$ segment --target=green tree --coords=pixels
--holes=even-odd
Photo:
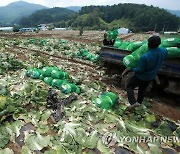
[[[13,32],[18,32],[19,30],[19,26],[18,25],[14,25],[13,28]]]
[[[62,28],[66,27],[66,24],[64,20],[63,20],[59,22],[60,27]]]
[[[119,5],[105,6],[90,6],[82,7],[82,8],[79,14],[82,16],[82,15],[86,14],[90,14],[95,11],[99,13],[95,16],[98,16],[106,22],[108,23],[112,23],[114,21],[119,21],[122,19],[126,19],[130,21],[131,23],[128,27],[138,31],[146,31],[151,30],[162,31],[162,30],[165,26],[167,30],[177,30],[180,24],[180,18],[176,16],[171,14],[165,10],[157,7],[136,4],[117,4]],[[90,22],[92,25],[92,18],[90,17],[89,16]]]
[[[56,27],[52,24],[50,25],[49,26],[48,30],[50,30],[50,31],[54,29]]]

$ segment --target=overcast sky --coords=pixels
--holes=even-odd
[[[61,7],[74,6],[78,6],[95,5],[110,5],[122,3],[132,3],[143,4],[157,6],[161,8],[169,9],[174,10],[180,10],[180,0],[35,0],[23,0],[30,3],[34,3],[43,5],[49,7]],[[0,0],[0,6],[4,6],[12,2],[18,1],[20,0]]]

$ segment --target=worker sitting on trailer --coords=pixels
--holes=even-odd
[[[108,40],[107,37],[107,33],[105,33],[104,36],[103,45],[106,46],[113,46],[115,41],[116,40]]]
[[[137,68],[131,68],[130,70],[135,72],[135,74],[130,80],[127,86],[127,92],[128,98],[130,105],[128,108],[129,110],[133,109],[138,106],[142,103],[144,98],[146,89],[151,82],[151,81],[155,79],[164,59],[167,58],[168,54],[167,50],[164,48],[158,48],[161,43],[161,38],[158,36],[153,36],[148,39],[148,46],[149,50],[144,54],[140,57],[140,60],[138,64]],[[136,101],[134,94],[134,90],[137,86],[138,88],[138,96]]]

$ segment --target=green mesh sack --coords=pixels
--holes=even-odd
[[[90,52],[86,49],[81,49],[80,52],[83,57],[86,57],[89,53]]]
[[[162,47],[180,47],[180,38],[170,38],[162,40],[162,44],[161,42]]]
[[[142,42],[142,45],[148,44],[148,41],[146,40]]]
[[[176,58],[180,57],[180,48],[176,47],[168,47],[166,48],[168,52],[168,58]]]
[[[108,31],[107,34],[107,39],[111,40],[112,38],[113,40],[113,31]]]
[[[94,98],[92,101],[93,103],[102,108],[106,110],[109,110],[111,106],[111,101],[110,97],[106,96],[107,95],[103,95],[98,98]]]
[[[123,41],[119,38],[116,38],[115,42],[113,46],[117,48],[121,46],[122,42]]]
[[[149,45],[145,44],[143,45],[139,48],[133,52],[129,55],[125,56],[123,59],[123,63],[126,67],[131,68],[137,67],[139,60],[141,56],[142,55],[148,51],[148,46]]]
[[[44,67],[42,70],[42,74],[44,77],[48,77],[51,76],[52,68],[48,67]]]
[[[116,29],[114,30],[113,31],[113,39],[116,39],[118,35],[118,30]]]
[[[70,83],[66,82],[68,83],[63,83],[61,86],[61,90],[62,92],[67,94],[73,92],[79,92],[78,89],[78,87],[74,84]]]
[[[39,77],[40,80],[44,80],[44,76],[41,74]]]
[[[161,38],[161,45],[160,43],[159,47],[163,47],[163,42],[167,39],[165,38]]]
[[[51,76],[51,72],[54,70],[60,70],[56,67],[44,67],[42,70],[42,75],[45,77],[50,77]]]
[[[112,106],[116,104],[119,98],[118,95],[114,94],[116,93],[110,92],[106,92],[105,95],[109,97],[110,97],[111,101],[112,101],[111,104]]]
[[[61,88],[62,84],[66,82],[66,80],[57,79],[53,79],[51,85],[54,87]]]
[[[107,37],[109,40],[113,40],[117,38],[118,34],[118,30],[116,29],[112,31],[108,31],[107,33]]]
[[[137,66],[137,62],[134,57],[134,56],[130,54],[130,55],[125,56],[123,59],[123,63],[126,67],[131,68],[133,68]]]
[[[29,68],[26,73],[27,76],[30,77],[32,72],[35,70],[35,68]],[[37,70],[38,69],[36,69],[36,70]]]
[[[52,78],[57,79],[67,79],[68,77],[68,73],[63,71],[57,70],[52,70],[51,75]]]
[[[74,56],[76,58],[80,57],[81,55],[81,53],[79,51],[75,53]]]
[[[46,45],[47,44],[46,40],[42,39],[41,42],[42,45]]]
[[[41,69],[33,68],[32,68],[28,69],[28,71],[26,73],[27,76],[33,78],[34,79],[38,79],[42,73]]]
[[[127,47],[126,50],[133,51],[137,50],[137,49],[143,45],[143,43],[141,42],[134,42],[130,43]]]
[[[45,77],[44,80],[45,83],[51,86],[52,84],[52,82],[53,78],[51,77]]]
[[[30,77],[34,79],[38,79],[40,75],[40,72],[38,70],[34,70],[34,72],[33,70]]]
[[[138,49],[131,53],[135,58],[140,58],[142,54],[146,53],[148,50],[148,46],[149,45],[145,44],[143,45],[139,48]],[[139,60],[140,59],[138,59],[138,60]]]
[[[122,42],[121,46],[117,48],[125,50],[130,43],[131,42]]]
[[[92,55],[89,60],[93,62],[94,62],[98,61],[99,57],[98,55]]]
[[[92,60],[95,56],[91,53],[90,53],[86,56],[86,60],[87,59],[91,61],[91,58]]]
[[[104,93],[97,98],[92,99],[93,104],[94,103],[98,106],[106,110],[108,110],[117,103],[118,99],[119,99],[118,95],[114,94],[116,93],[110,92],[106,92]]]

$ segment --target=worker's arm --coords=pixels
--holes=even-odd
[[[130,68],[126,68],[121,75],[121,77],[125,77],[124,76],[126,73],[131,71],[131,69]]]
[[[137,72],[144,72],[145,70],[146,64],[146,60],[142,55],[141,57],[137,67],[135,68],[131,68],[132,71]]]

